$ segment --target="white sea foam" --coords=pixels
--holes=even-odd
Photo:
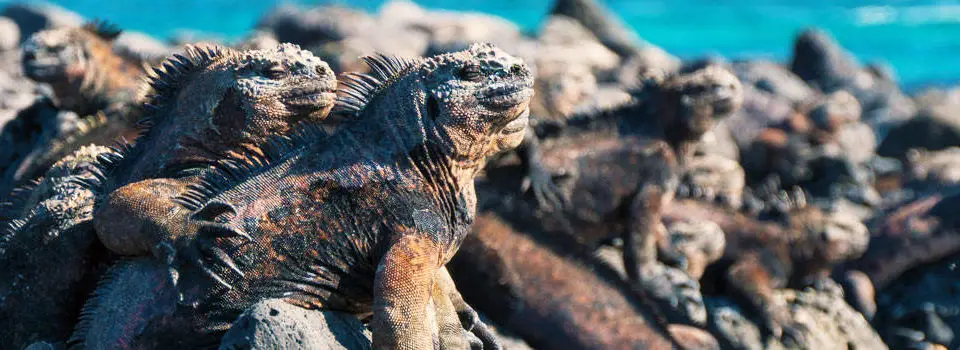
[[[864,6],[853,9],[854,22],[859,26],[870,26],[894,24],[909,25],[919,25],[945,23],[960,23],[960,4],[939,4],[937,5],[926,5],[895,7],[891,6]]]

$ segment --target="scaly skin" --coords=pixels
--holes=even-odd
[[[110,342],[148,346],[207,344],[216,339],[244,309],[263,298],[281,298],[295,305],[367,315],[372,312],[373,347],[398,349],[451,348],[463,344],[466,331],[470,331],[489,348],[497,343],[467,305],[454,300],[458,293],[445,281],[443,265],[451,258],[468,232],[475,213],[474,177],[488,155],[518,146],[525,132],[533,77],[523,62],[488,44],[475,44],[465,51],[423,59],[408,59],[379,56],[366,58],[373,75],[349,75],[341,88],[340,108],[354,115],[334,135],[325,135],[316,128],[307,128],[288,142],[271,142],[260,157],[254,155],[223,165],[220,177],[207,177],[180,199],[192,212],[189,220],[161,234],[160,251],[170,252],[157,264],[169,264],[182,305],[152,320],[120,315],[120,323],[133,330],[154,320],[145,331],[119,335]],[[99,300],[89,314],[99,315],[88,324],[109,316],[111,304],[124,301]],[[75,339],[94,339],[100,329],[81,329]],[[138,281],[119,279],[108,282],[105,287]],[[461,319],[450,317],[452,307]],[[460,332],[442,331],[459,326]],[[191,334],[180,338],[170,334]]]
[[[72,111],[80,115],[91,115],[108,108],[117,103],[126,103],[136,98],[139,80],[144,73],[144,67],[138,62],[129,61],[115,52],[112,47],[113,41],[121,32],[107,24],[94,22],[77,28],[65,28],[45,30],[34,34],[24,42],[22,63],[25,75],[33,80],[50,84],[54,91],[57,105],[61,108]]]
[[[589,254],[557,245],[544,244],[541,240],[550,238],[535,228],[512,226],[509,221],[493,211],[480,214],[461,250],[449,265],[454,278],[463,288],[465,297],[497,324],[508,329],[536,348],[553,349],[666,349],[674,347],[665,328],[625,283],[617,283],[619,277],[611,271],[603,277],[588,262]]]
[[[186,212],[174,210],[179,207],[172,199],[186,191],[189,185],[195,183],[199,174],[222,158],[236,156],[265,142],[269,137],[289,134],[298,123],[322,121],[332,108],[335,100],[335,76],[325,63],[295,45],[283,44],[272,50],[257,50],[242,52],[225,49],[188,49],[187,57],[170,59],[157,71],[152,85],[158,94],[147,105],[149,127],[133,147],[112,157],[102,157],[105,176],[100,185],[104,197],[95,207],[94,224],[101,242],[108,248],[121,255],[140,255],[153,253],[160,238],[155,230],[174,230],[165,223],[184,221]]]
[[[23,45],[23,70],[26,76],[36,81],[50,84],[53,91],[53,104],[62,110],[71,111],[82,117],[75,129],[65,132],[49,131],[55,134],[52,138],[38,141],[47,143],[31,145],[27,152],[10,164],[0,169],[8,186],[15,186],[41,175],[50,165],[84,145],[91,143],[108,145],[120,137],[136,137],[136,107],[140,101],[141,82],[145,73],[142,63],[126,59],[112,49],[113,41],[121,32],[106,23],[93,22],[80,27],[51,29],[38,32],[29,37]],[[0,188],[5,194],[10,188]]]
[[[13,246],[28,246],[30,255],[36,258],[37,264],[8,269],[11,274],[30,275],[36,269],[52,270],[67,266],[79,268],[105,263],[109,260],[108,254],[91,255],[80,251],[62,252],[64,245],[93,245],[104,251],[100,243],[107,243],[119,253],[147,254],[123,243],[127,237],[122,225],[136,224],[137,215],[113,216],[109,213],[128,209],[121,205],[169,203],[179,192],[149,192],[165,185],[182,189],[220,157],[236,154],[267,138],[288,132],[297,122],[322,120],[332,107],[336,95],[326,92],[307,100],[283,100],[284,94],[317,85],[323,91],[331,91],[335,83],[334,76],[324,63],[288,44],[275,50],[238,52],[211,48],[188,48],[185,54],[171,59],[157,69],[152,82],[154,95],[139,138],[133,146],[124,146],[100,153],[92,163],[83,167],[85,173],[70,177],[69,185],[77,188],[73,196],[80,204],[89,199],[89,207],[65,201],[60,210],[32,213],[33,203],[56,202],[56,195],[36,191],[4,211],[5,224],[12,227],[11,239],[20,242]],[[43,294],[66,309],[77,313],[87,291],[75,286],[90,285],[98,276],[93,270],[85,273],[43,274],[35,279],[9,280],[11,293],[28,293],[51,286],[65,289]],[[259,69],[269,62],[278,62],[279,80],[260,77]],[[30,305],[7,303],[10,314],[30,314]],[[75,313],[73,317],[51,317],[43,321],[53,324],[76,323]],[[53,237],[38,247],[27,244],[44,235]],[[15,264],[16,252],[0,256],[4,263]],[[230,132],[216,132],[216,126],[230,126]],[[174,214],[152,212],[158,220]],[[159,147],[165,154],[157,155],[152,147]],[[10,337],[28,337],[30,333],[18,334]],[[260,84],[277,87],[265,90]],[[66,340],[66,336],[58,336],[55,340]],[[290,73],[287,67],[298,67]],[[98,223],[100,232],[93,232]],[[205,137],[205,142],[193,141]],[[237,98],[244,93],[247,99]],[[131,187],[121,186],[131,182]]]
[[[0,333],[4,347],[20,349],[36,341],[57,341],[67,339],[80,313],[84,296],[93,291],[105,250],[97,241],[90,224],[96,193],[72,180],[91,176],[97,170],[92,164],[98,155],[110,152],[109,148],[98,146],[88,146],[63,159],[52,167],[32,190],[20,193],[9,208],[4,208],[0,232],[0,303]]]
[[[565,233],[576,237],[588,245],[596,246],[618,234],[625,243],[624,262],[630,282],[640,282],[642,267],[657,261],[658,244],[662,253],[661,259],[682,265],[681,256],[667,247],[660,214],[670,203],[677,185],[680,172],[678,157],[692,157],[692,146],[703,134],[711,129],[715,120],[724,117],[738,108],[742,95],[738,80],[729,72],[712,66],[690,74],[671,77],[661,82],[648,84],[642,92],[635,92],[635,99],[627,104],[575,119],[561,130],[559,135],[545,137],[539,151],[540,165],[550,172],[566,178],[557,182],[561,195],[570,199],[568,205],[548,213],[532,214],[525,220],[532,220],[549,232]],[[516,177],[508,175],[496,183],[505,186],[516,186],[511,179]],[[495,168],[488,170],[492,178],[498,176]]]
[[[748,303],[758,315],[771,335],[778,337],[788,337],[802,347],[805,330],[797,326],[790,318],[786,305],[779,304],[772,294],[775,288],[817,286],[826,283],[830,272],[835,265],[859,256],[865,251],[869,237],[865,226],[854,218],[836,214],[829,214],[813,207],[794,209],[779,221],[762,221],[721,205],[688,199],[675,201],[664,214],[665,222],[693,218],[714,221],[726,235],[726,245],[723,258],[717,263],[708,267],[704,276],[703,286],[717,286]]]

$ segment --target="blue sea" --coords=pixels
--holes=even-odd
[[[930,85],[946,85],[960,82],[960,1],[914,0],[882,0],[876,1],[828,0],[605,0],[605,4],[636,30],[642,38],[684,58],[694,58],[709,54],[718,54],[732,58],[764,57],[783,61],[789,59],[794,35],[804,27],[815,26],[828,30],[863,62],[883,61],[893,66],[902,83],[909,89]],[[230,40],[240,37],[254,25],[262,14],[277,5],[276,1],[250,0],[62,0],[53,2],[89,18],[97,17],[112,21],[126,29],[142,31],[164,39],[186,29]],[[507,18],[530,30],[535,30],[552,4],[552,0],[419,0],[419,4],[427,8],[487,12]],[[337,3],[374,11],[382,4],[383,0],[338,1]],[[292,1],[303,4],[315,4],[317,1]],[[12,0],[0,0],[1,5]]]

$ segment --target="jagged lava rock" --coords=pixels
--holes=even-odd
[[[850,307],[843,299],[841,293],[807,290],[803,291],[784,290],[775,292],[775,296],[788,303],[790,312],[795,320],[805,326],[807,330],[804,335],[808,341],[808,349],[887,349],[886,345],[862,315]],[[738,349],[788,349],[785,345],[771,337],[763,337],[757,325],[750,315],[745,313],[735,304],[724,298],[708,297],[706,301],[710,316],[710,329],[725,348]]]
[[[55,5],[44,3],[14,3],[6,6],[0,13],[0,16],[8,17],[14,21],[19,28],[21,42],[34,33],[41,30],[53,28],[78,26],[82,24],[83,19],[80,15]]]
[[[805,81],[783,66],[775,62],[764,60],[752,60],[748,61],[733,62],[732,66],[733,70],[744,85],[752,85],[759,90],[764,91],[783,98],[794,104],[798,104],[814,98],[817,94],[814,90],[809,87]]]
[[[253,305],[240,315],[222,339],[219,349],[307,349],[330,350],[340,349],[345,350],[371,349],[372,335],[368,328],[354,315],[328,310],[311,310],[292,305],[280,299],[267,299]]]

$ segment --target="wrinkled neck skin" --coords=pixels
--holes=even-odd
[[[189,88],[182,90],[170,105],[152,117],[154,124],[148,133],[136,141],[136,153],[131,155],[130,166],[126,171],[131,181],[161,177],[171,177],[182,170],[207,166],[221,157],[214,145],[218,139],[219,132],[213,121],[213,112],[223,98],[227,89],[218,87],[202,92]]]
[[[470,153],[459,153],[461,147],[456,147],[447,131],[433,122],[436,116],[429,115],[426,105],[428,91],[415,79],[416,74],[410,74],[373,99],[358,118],[362,121],[349,125],[346,129],[360,140],[376,140],[376,143],[364,142],[360,146],[380,160],[394,159],[406,157],[411,162],[435,169],[443,174],[443,178],[432,180],[455,184],[458,190],[472,187],[474,177],[483,164],[483,154],[479,151],[487,147],[487,138],[480,137],[465,151]],[[404,101],[399,103],[389,101]]]
[[[55,99],[59,108],[74,112],[81,116],[91,115],[106,107],[108,94],[105,79],[98,76],[89,66],[84,72],[70,72],[70,76],[65,80],[50,84],[54,94]]]
[[[408,76],[373,99],[357,118],[357,122],[345,125],[336,133],[348,140],[350,149],[373,164],[394,165],[398,175],[407,178],[419,178],[425,188],[417,190],[417,195],[427,196],[436,206],[453,212],[439,213],[456,222],[450,222],[450,227],[461,227],[463,222],[471,223],[476,209],[476,198],[473,181],[483,160],[454,153],[455,147],[446,132],[435,126],[433,116],[429,115],[426,104],[428,92],[415,80]],[[458,247],[463,236],[451,232],[452,236],[441,238],[445,247]]]

